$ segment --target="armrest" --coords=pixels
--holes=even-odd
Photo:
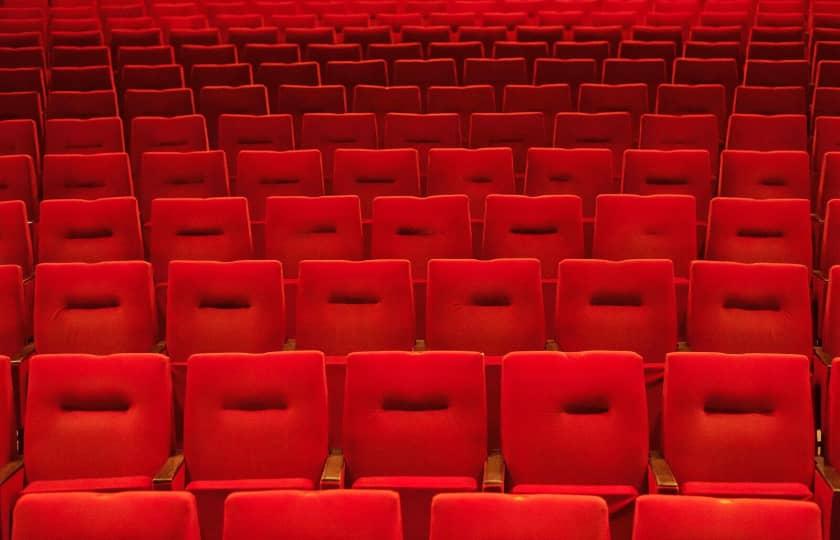
[[[332,449],[329,455],[325,461],[320,481],[320,490],[335,489],[343,489],[345,478],[345,463],[343,455],[339,449]]]
[[[815,461],[816,470],[818,474],[833,494],[840,494],[840,472],[833,467],[825,464],[823,458],[817,458]]]
[[[687,342],[679,341],[677,344],[677,351],[675,352],[691,352],[691,348]]]
[[[546,351],[558,351],[560,350],[559,346],[556,341],[552,339],[548,339],[545,344],[545,347],[544,347]]]
[[[165,354],[167,353],[167,349],[165,341],[161,341],[155,344],[152,352],[158,354]]]
[[[495,452],[488,455],[484,468],[482,484],[482,491],[498,493],[504,493],[505,489],[505,477],[506,471],[503,457],[499,452]]]
[[[415,344],[413,351],[416,352],[425,352],[427,349],[426,345],[425,340],[421,339],[416,339]]]
[[[0,485],[7,483],[11,479],[17,474],[23,470],[23,460],[15,460],[7,463],[0,468]]]
[[[657,451],[651,452],[649,464],[649,492],[660,494],[678,494],[679,490],[677,481],[670,467],[664,458]]]
[[[184,457],[181,453],[176,455],[169,457],[153,479],[153,485],[155,490],[165,490],[169,491],[174,490],[184,489]]]
[[[292,351],[296,350],[296,343],[295,339],[291,338],[287,340],[287,341],[283,346],[283,351]]]
[[[825,352],[822,347],[815,347],[814,350],[815,355],[826,367],[830,368],[832,364],[833,357],[832,357]]]
[[[813,277],[827,283],[828,281],[828,276],[825,275],[822,271],[818,269],[814,269],[812,272]]]
[[[17,365],[21,364],[24,360],[35,353],[35,346],[34,342],[30,342],[25,345],[21,351],[12,357],[11,362],[13,365]]]

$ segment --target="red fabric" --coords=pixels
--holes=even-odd
[[[87,155],[49,155],[44,157],[42,182],[44,199],[92,199],[127,196],[133,195],[132,179],[128,155],[124,153],[106,153]]]
[[[153,477],[169,456],[172,439],[172,407],[169,362],[164,356],[124,354],[101,358],[88,355],[36,355],[30,359],[24,442],[26,449],[25,462],[27,478],[30,482],[134,476]],[[62,448],[61,452],[55,452],[56,444]]]
[[[146,117],[134,118],[131,122],[130,152],[133,170],[136,174],[140,171],[141,159],[145,152],[195,152],[208,150],[207,131],[204,117],[200,115],[190,114],[185,116],[165,117]],[[186,160],[181,160],[178,167],[183,168],[186,164]],[[141,203],[141,211],[148,209]],[[138,193],[142,195],[143,189],[138,189]],[[144,178],[140,177],[141,183]]]
[[[0,354],[8,356],[15,356],[23,349],[28,337],[28,311],[25,301],[21,270],[18,265],[0,265],[0,309],[5,314],[0,321]],[[0,457],[6,454],[0,453]]]
[[[64,199],[44,200],[41,205],[41,217],[38,229],[38,253],[40,262],[92,262],[131,260],[143,260],[144,250],[137,202],[132,196],[92,200]],[[125,159],[126,171],[128,167],[127,155]]]
[[[548,195],[536,197],[491,194],[486,198],[482,245],[482,257],[487,259],[504,258],[537,258],[541,261],[542,276],[547,278],[556,276],[557,262],[567,258],[582,258],[584,254],[583,221],[581,200],[578,196],[562,195]]]
[[[382,124],[386,113],[396,112],[401,113],[411,113],[420,114],[422,107],[422,101],[420,89],[414,86],[395,86],[385,87],[359,84],[354,90],[353,107],[354,112],[376,112],[380,133],[382,132]]]
[[[826,203],[840,192],[840,158],[836,152],[840,152],[840,141],[837,134],[840,133],[840,119],[831,117],[820,117],[814,119],[814,144],[812,156],[814,169],[822,172],[819,182],[819,189],[817,207],[819,215],[823,214]],[[840,67],[840,61],[835,63]]]
[[[236,351],[246,353],[258,353],[282,350],[285,340],[285,315],[282,265],[276,261],[262,260],[227,262],[188,261],[174,261],[170,267],[167,307],[166,337],[168,353],[174,362],[186,362],[191,355],[198,353]]]
[[[632,140],[638,140],[640,117],[649,110],[648,88],[646,84],[586,84],[580,85],[578,100],[578,110],[582,113],[594,114],[601,113],[611,113],[622,111],[629,113],[632,119]]]
[[[223,86],[230,87],[244,86],[253,84],[252,79],[252,69],[250,64],[232,62],[220,64],[210,64],[198,62],[191,65],[189,77],[190,84],[197,98],[203,88]],[[208,132],[212,131],[208,121]]]
[[[15,416],[14,390],[12,379],[12,372],[9,358],[5,356],[0,356],[0,397],[0,441],[0,459],[4,464],[14,458],[17,454],[17,422]],[[7,519],[0,519],[0,529],[6,529]],[[0,508],[5,508],[0,499]]]
[[[505,86],[509,84],[525,84],[529,83],[527,72],[527,64],[525,58],[466,58],[464,65],[464,75],[462,85],[479,85],[488,84],[493,86],[495,90],[497,103],[501,103]],[[492,51],[486,50],[489,55]]]
[[[423,91],[432,86],[455,86],[457,82],[456,63],[452,58],[437,58],[435,59],[400,59],[395,62],[391,73],[391,83],[397,85],[408,85],[417,86]],[[402,33],[407,34],[411,32],[407,27]],[[411,27],[415,28],[429,29],[429,27]]]
[[[724,498],[763,498],[780,499],[811,500],[813,496],[809,485],[796,483],[772,482],[759,483],[755,482],[696,482],[685,482],[680,485],[680,493],[684,495],[691,495]]]
[[[5,200],[0,203],[0,227],[2,227],[3,235],[0,239],[0,265],[18,265],[23,275],[29,276],[33,268],[33,258],[32,245],[26,207],[22,200]]]
[[[412,277],[425,279],[428,260],[434,258],[468,258],[473,255],[472,236],[470,221],[469,201],[466,195],[442,195],[426,197],[381,197],[373,201],[373,217],[371,227],[371,257],[376,258],[405,258],[412,262]]]
[[[358,84],[381,86],[388,86],[387,65],[384,60],[372,59],[374,60],[342,61],[327,62],[323,72],[325,84],[339,84],[345,86],[349,96],[353,96],[353,88]]]
[[[690,264],[697,256],[697,235],[694,199],[686,195],[658,195],[642,196],[623,194],[605,194],[598,197],[592,253],[593,257],[611,260],[659,258],[670,259],[674,266],[674,274],[687,278]]]
[[[550,148],[532,148],[528,153],[528,160],[525,181],[525,191],[526,195],[565,194],[578,195],[582,200],[584,216],[593,216],[595,212],[595,201],[598,194],[618,191],[618,187],[613,178],[613,156],[608,149],[578,148],[572,149]]]
[[[168,278],[168,264],[174,260],[200,260],[233,261],[251,258],[253,251],[247,200],[239,197],[200,198],[158,198],[151,203],[150,259],[154,268],[156,282],[166,282]],[[225,160],[222,153],[222,165]]]
[[[554,119],[557,112],[567,112],[573,110],[571,89],[569,84],[546,84],[542,85],[507,85],[504,91],[502,106],[502,111],[506,113],[535,111],[542,113],[545,126],[542,146],[549,146],[553,135]],[[520,43],[508,42],[512,46],[546,47],[544,43]],[[512,56],[523,56],[513,51],[500,53]],[[533,71],[534,60],[531,59],[529,71]],[[548,56],[546,48],[545,54],[539,53],[543,56]],[[497,49],[504,44],[500,43]],[[523,160],[527,157],[523,155]],[[503,50],[507,50],[506,46]]]
[[[380,196],[420,196],[420,186],[418,152],[413,149],[390,149],[380,150],[346,149],[340,148],[335,151],[331,190],[334,195],[357,195],[360,199],[363,218],[371,218],[373,199]]]
[[[685,148],[708,148],[716,171],[717,158],[719,146],[718,140],[725,137],[728,115],[728,110],[726,88],[720,84],[663,84],[658,88],[657,115],[645,115],[642,122],[643,129],[641,136],[642,147],[667,148],[671,146]],[[680,139],[673,138],[670,132],[651,127],[645,129],[651,116],[660,117],[659,126],[664,127],[669,124],[679,129]],[[699,142],[685,144],[683,136],[695,137]],[[713,125],[707,118],[696,118],[714,115],[716,130],[712,129]],[[667,140],[661,140],[659,144],[650,144],[643,142],[661,138]],[[698,132],[693,129],[691,125],[699,125],[703,128]],[[688,118],[682,118],[682,115],[692,115]]]
[[[620,165],[622,163],[624,151],[634,146],[634,139],[633,118],[629,112],[603,112],[601,113],[558,113],[555,119],[554,146],[562,148],[607,148],[613,152],[613,162],[617,172],[621,172]]]
[[[545,131],[545,120],[542,112],[507,112],[503,113],[477,113],[470,115],[469,146],[475,148],[495,147],[510,148],[513,153],[515,172],[520,173],[525,172],[527,152],[532,147],[546,147],[549,138]]]
[[[689,483],[704,492],[703,483],[738,484],[755,484],[756,495],[762,495],[762,484],[796,484],[810,487],[814,471],[813,409],[811,403],[810,367],[808,358],[794,355],[751,354],[736,356],[717,353],[673,353],[667,358],[664,393],[664,455],[681,485]],[[745,496],[752,493],[747,485],[730,487],[720,486],[724,493],[734,490]]]
[[[36,275],[34,324],[36,350],[41,353],[75,353],[108,354],[120,352],[147,352],[152,350],[157,340],[157,324],[150,265],[142,261],[90,263],[45,263],[38,265]]]
[[[631,150],[626,151],[624,162],[624,170],[622,180],[622,192],[644,195],[671,194],[691,195],[695,198],[697,219],[705,222],[711,195],[711,180],[713,176],[709,152],[705,150],[687,150],[683,149],[665,150]],[[646,116],[643,125],[647,126],[651,118]],[[655,129],[657,125],[655,121],[651,128]],[[644,141],[648,144],[654,141]],[[717,139],[715,135],[715,147]]]
[[[809,155],[806,151],[776,151],[772,152],[736,150],[724,150],[721,155],[720,197],[749,197],[759,199],[810,198],[812,188]]]
[[[298,292],[296,302],[296,340],[298,349],[317,349],[329,355],[346,354],[353,351],[386,350],[412,350],[415,340],[415,317],[410,265],[407,260],[351,261],[320,261],[308,260],[300,263]]]
[[[154,46],[122,46],[116,52],[115,67],[118,72],[125,66],[130,65],[166,65],[174,63],[175,59],[173,46],[168,45],[158,45]],[[102,16],[110,18],[115,18],[106,11]],[[137,20],[142,18],[131,17]]]
[[[810,81],[810,65],[807,59],[776,59],[772,60],[756,59],[748,59],[745,65],[744,84],[750,86],[769,86],[773,87],[796,86],[807,86]],[[761,44],[761,47],[776,46],[780,44]]]
[[[629,350],[640,354],[645,362],[662,363],[667,353],[676,350],[677,334],[675,290],[672,261],[662,259],[614,261],[567,259],[559,263],[555,322],[557,343],[562,351],[601,350]]]
[[[499,538],[562,538],[570,540],[606,540],[610,538],[605,504],[595,497],[575,496],[540,495],[525,497],[512,497],[499,494],[454,494],[437,496],[433,502],[431,528],[431,540],[453,540],[467,538],[478,540],[487,540]]]
[[[117,538],[127,540],[199,540],[199,531],[193,497],[187,493],[130,492],[117,494],[73,493],[35,494],[23,497],[15,507],[13,535],[13,540],[31,540],[59,535],[65,538],[84,538],[94,540]]]
[[[337,148],[363,148],[374,149],[378,147],[378,140],[376,120],[376,115],[372,113],[350,113],[344,114],[322,113],[308,113],[303,115],[299,148],[315,148],[321,150],[323,159],[323,168],[326,174],[331,176],[333,171],[333,155]]]
[[[807,114],[807,101],[805,87],[790,86],[778,87],[739,86],[736,90],[733,111],[737,113],[770,115],[779,114]]]
[[[49,81],[50,91],[81,91],[110,90],[114,88],[113,74],[110,65],[104,66],[64,67],[52,67],[50,71],[50,76]],[[56,35],[53,35],[53,45],[56,45],[55,40]]]
[[[471,215],[477,217],[483,215],[486,196],[492,193],[507,194],[515,193],[514,165],[513,152],[508,148],[486,148],[474,149],[452,148],[434,148],[429,151],[429,162],[427,186],[427,195],[465,193],[470,197]]]
[[[738,62],[732,58],[676,58],[674,65],[673,83],[682,85],[719,84],[725,86],[727,99],[732,99],[736,87],[740,84],[741,78],[739,74]],[[700,40],[697,36],[692,36],[692,40]]]
[[[92,91],[50,91],[46,108],[46,114],[48,118],[79,118],[110,117],[118,115],[117,94],[112,90],[96,90]],[[102,51],[108,52],[108,48],[103,48]],[[110,67],[110,59],[108,63]]]
[[[238,493],[230,496],[225,505],[225,526],[224,540],[268,540],[284,537],[294,538],[298,540],[401,540],[400,500],[397,494],[391,492],[354,490],[333,490],[322,492],[278,491],[259,493]]]
[[[285,276],[296,277],[300,261],[311,259],[359,260],[363,258],[363,235],[360,202],[357,196],[346,195],[342,196],[301,197],[297,196],[271,197],[265,202],[265,220],[266,226],[265,257],[282,261]]]
[[[178,198],[223,197],[228,195],[230,191],[225,156],[221,149],[212,151],[180,152],[171,151],[163,152],[144,152],[141,161],[141,173],[138,185],[138,200],[142,217],[147,220],[150,214],[153,200],[159,198]]]
[[[807,117],[803,115],[778,115],[770,116],[739,114],[734,114],[730,117],[726,143],[726,149],[741,150],[774,151],[779,150],[808,150],[808,142]]]
[[[44,154],[87,154],[117,152],[125,152],[122,120],[118,117],[109,117],[107,118],[72,119],[50,119],[46,120]]]
[[[468,140],[469,130],[469,123],[471,114],[479,112],[496,112],[496,99],[494,88],[488,84],[460,86],[433,86],[428,88],[427,95],[427,112],[432,113],[459,113],[461,124],[461,140]],[[440,44],[453,46],[460,45],[471,45],[468,43],[453,43],[449,44]],[[471,43],[481,49],[480,45],[476,43]],[[448,57],[450,53],[441,53]],[[433,43],[433,47],[438,45]]]
[[[383,147],[388,148],[413,148],[418,151],[418,155],[421,175],[425,176],[428,164],[428,153],[431,148],[440,147],[456,147],[461,145],[460,119],[456,113],[425,114],[389,113],[384,116],[383,139]],[[398,67],[403,61],[397,61]]]
[[[641,540],[725,540],[737,537],[744,540],[783,540],[794,538],[805,540],[817,540],[821,538],[819,509],[815,503],[769,500],[723,500],[701,497],[680,497],[651,495],[640,497],[637,502],[633,539]]]
[[[255,115],[238,113],[234,114],[225,112],[218,117],[218,145],[226,154],[228,168],[232,177],[236,177],[238,173],[238,156],[242,150],[263,150],[278,151],[293,150],[294,144],[294,135],[292,119],[290,115]]]
[[[810,271],[813,252],[812,248],[811,205],[808,199],[794,199],[772,198],[763,200],[719,197],[711,202],[705,251],[705,258],[712,260],[734,261],[747,263],[756,262],[790,263],[806,266]],[[807,173],[807,154],[804,153],[804,163]],[[769,156],[764,159],[769,161]]]
[[[120,73],[120,87],[124,89],[149,89],[160,90],[184,87],[184,74],[182,66],[173,62],[168,64],[160,65],[131,65],[123,67]]]
[[[426,339],[428,348],[442,350],[473,350],[491,354],[503,354],[516,350],[542,350],[545,344],[545,319],[539,261],[535,259],[500,259],[489,261],[436,259],[429,262],[426,310]]]
[[[128,89],[123,91],[123,98],[121,110],[126,123],[133,126],[133,119],[137,117],[172,116],[194,115],[194,107],[192,90],[187,88],[176,88],[163,90],[146,90]]]
[[[218,147],[219,117],[223,114],[258,115],[267,115],[269,111],[268,96],[266,88],[261,85],[248,85],[237,86],[204,86],[198,92],[198,112],[204,116],[207,123],[209,143],[213,148]],[[193,73],[192,83],[195,84],[195,73]],[[246,64],[249,70],[251,65]]]
[[[810,355],[812,350],[809,286],[809,275],[806,267],[797,265],[762,263],[750,264],[710,261],[694,261],[690,273],[687,326],[688,345],[695,351],[717,351],[730,353],[766,352]]]
[[[597,72],[598,67],[596,59],[588,58],[537,58],[534,67],[534,81],[535,85],[558,84],[566,84],[570,86],[572,110],[576,108],[580,85],[587,83],[596,83],[600,81],[600,77]],[[544,30],[550,33],[559,31],[562,35],[564,28],[560,27],[530,27],[529,33]],[[558,42],[555,47],[561,51],[564,46],[573,45],[571,46],[588,45],[584,43]],[[608,44],[604,42],[592,42],[593,45],[608,48]],[[522,33],[524,27],[520,26],[518,32]]]
[[[647,87],[648,101],[648,110],[654,110],[656,101],[656,92],[659,85],[667,82],[667,63],[664,56],[653,58],[641,58],[637,59],[624,56],[620,58],[611,58],[604,61],[603,68],[603,84],[615,85],[635,84],[642,83]],[[626,54],[627,47],[622,42],[621,51]]]
[[[272,151],[243,150],[239,153],[236,167],[239,172],[233,186],[234,194],[246,197],[249,203],[249,213],[252,220],[263,221],[265,217],[267,198],[273,196],[324,196],[324,184],[320,150],[305,150],[278,152]]]
[[[297,63],[301,61],[300,50],[296,44],[276,43],[267,43],[249,42],[242,45],[240,52],[240,59],[244,62],[250,63],[254,69],[254,78],[256,84],[265,84],[257,78],[257,73],[261,64]],[[273,94],[272,89],[269,89],[269,94]],[[274,7],[268,7],[269,12]],[[276,40],[276,28],[275,30],[275,42]]]
[[[92,491],[100,492],[141,491],[148,491],[153,489],[152,476],[123,476],[121,477],[87,478],[79,478],[60,480],[44,480],[29,482],[22,494],[41,493],[64,492]]]

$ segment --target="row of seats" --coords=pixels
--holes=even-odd
[[[276,492],[235,494],[225,505],[227,521],[224,540],[264,540],[281,536],[327,540],[402,540],[399,498],[386,491],[338,491],[322,493]],[[149,540],[199,540],[194,499],[184,493],[130,493],[102,496],[72,493],[25,496],[15,511],[14,540],[38,540],[52,534],[58,526],[71,538],[102,540],[121,534],[131,538],[142,536]],[[503,535],[507,538],[518,538],[525,535],[534,540],[548,540],[560,536],[574,540],[605,540],[609,537],[603,500],[588,496],[551,496],[511,497],[489,494],[447,494],[434,497],[431,518],[431,540],[454,540],[468,537],[475,540],[491,540]],[[644,496],[638,500],[638,521],[634,528],[633,540],[718,540],[736,535],[744,540],[784,540],[793,537],[803,540],[820,540],[819,510],[813,503],[784,501],[746,500],[717,501],[704,498]],[[74,516],[69,526],[61,519],[68,514]]]
[[[189,490],[196,497],[202,540],[222,539],[225,497],[234,492],[279,489],[390,489],[400,493],[404,538],[427,539],[431,498],[438,493],[486,491],[517,494],[596,495],[606,500],[612,539],[630,539],[637,498],[644,493],[714,497],[749,497],[815,501],[831,516],[835,494],[820,491],[831,486],[838,431],[827,425],[828,451],[816,467],[809,358],[799,355],[676,353],[667,356],[664,380],[664,453],[649,455],[643,359],[630,352],[516,352],[501,360],[500,413],[489,410],[482,354],[465,352],[375,352],[350,354],[345,362],[342,449],[328,452],[327,364],[322,353],[306,351],[254,355],[229,353],[191,356],[187,364],[183,455],[171,456],[171,382],[167,358],[159,355],[35,355],[29,361],[23,441],[23,461],[5,481],[6,489],[29,494],[70,491]],[[487,418],[501,418],[502,453],[487,452]],[[8,361],[3,361],[4,393],[11,393]],[[834,411],[839,384],[832,383],[830,402]],[[134,441],[128,453],[124,440]],[[14,456],[14,446],[3,455]]]

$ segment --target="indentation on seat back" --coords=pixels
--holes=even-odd
[[[356,182],[360,184],[391,184],[395,182],[395,179],[392,177],[381,177],[365,176],[361,176],[356,178]]]
[[[591,136],[587,137],[579,137],[575,139],[576,145],[591,144],[608,144],[612,142],[612,140],[610,137],[598,136]]]
[[[645,178],[645,183],[650,185],[661,186],[667,186],[686,185],[690,182],[685,178],[675,177],[658,177],[654,176]]]
[[[305,231],[306,234],[337,234],[337,226],[334,224],[317,224],[312,226]]]
[[[64,183],[64,188],[86,189],[101,188],[106,186],[106,184],[103,180],[99,179],[82,180],[78,179],[67,179]]]
[[[781,311],[781,304],[778,298],[773,296],[757,297],[728,296],[724,300],[723,309],[734,309],[748,311]]]
[[[738,228],[735,236],[749,238],[784,238],[784,231],[753,228]]]
[[[421,144],[442,144],[442,140],[439,138],[425,138],[421,137],[417,138],[413,137],[409,137],[404,140],[408,145]]]
[[[354,144],[358,141],[355,137],[326,137],[326,141],[331,144],[335,144],[339,145],[344,144]]]
[[[101,142],[79,143],[68,143],[64,146],[69,150],[86,150],[96,148],[103,148],[104,144]]]
[[[561,408],[562,412],[572,415],[595,415],[608,413],[610,409],[608,401],[602,397],[595,397],[576,402],[563,404]]]
[[[492,178],[488,176],[483,176],[478,175],[472,176],[466,178],[467,182],[481,184],[488,184],[493,182]]]
[[[61,397],[59,405],[60,409],[65,412],[116,412],[121,413],[128,412],[131,407],[131,400],[117,392],[112,391],[91,395],[69,395]]]
[[[187,145],[189,141],[185,139],[180,139],[176,140],[164,140],[158,141],[152,146],[159,148],[164,148],[181,147]]]
[[[489,145],[506,145],[523,144],[526,140],[522,137],[503,137],[499,138],[489,137]]]
[[[380,303],[380,298],[374,295],[361,293],[362,294],[342,293],[331,293],[328,299],[328,303],[333,304],[362,305],[374,305]]]
[[[775,187],[780,187],[784,186],[788,183],[786,179],[781,177],[766,177],[768,178],[763,178],[759,180],[759,184],[764,186]]]
[[[107,228],[90,228],[86,229],[82,228],[71,228],[66,232],[65,237],[66,239],[75,240],[89,240],[109,238],[113,237],[114,235],[112,230]]]
[[[177,229],[175,233],[176,236],[189,237],[199,237],[220,236],[224,234],[224,229],[217,227],[207,227],[205,228],[185,228]]]
[[[199,309],[234,310],[247,309],[251,307],[251,304],[248,298],[224,297],[208,297],[200,299],[199,303]]]
[[[704,413],[711,415],[744,415],[748,414],[765,415],[772,415],[775,410],[772,404],[768,402],[766,397],[759,397],[757,401],[739,396],[710,395],[706,399],[704,405]]]
[[[288,185],[300,183],[300,178],[272,177],[261,177],[258,182],[261,185]]]
[[[431,229],[422,227],[402,226],[396,228],[395,234],[399,236],[431,236],[435,234],[435,231]]]
[[[447,396],[439,395],[432,395],[421,398],[414,399],[401,396],[384,396],[382,404],[382,409],[386,411],[413,412],[420,412],[441,411],[449,409],[449,401]]]
[[[165,179],[164,183],[168,185],[199,185],[204,183],[205,179],[203,176],[193,176],[191,177],[174,177]]]
[[[547,179],[551,182],[569,182],[573,181],[573,176],[570,174],[558,174],[554,175],[550,175]]]
[[[224,399],[221,408],[228,411],[251,412],[278,411],[284,411],[289,409],[288,404],[283,396],[273,395],[255,396],[229,397]]]
[[[479,307],[506,307],[512,305],[512,302],[509,296],[503,293],[479,293],[473,295],[470,299],[470,304]]]
[[[520,235],[552,235],[558,233],[558,227],[551,225],[546,225],[544,226],[512,226],[510,229],[510,233]]]
[[[236,142],[240,145],[252,145],[250,146],[259,145],[270,145],[273,141],[268,138],[244,137],[239,137]]]
[[[641,294],[629,292],[614,292],[608,291],[606,292],[594,292],[590,298],[590,305],[601,307],[640,307],[644,304]]]
[[[65,309],[70,310],[94,310],[118,308],[121,304],[120,299],[114,296],[102,296],[100,297],[78,298],[68,298],[65,302]]]

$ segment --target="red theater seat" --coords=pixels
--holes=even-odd
[[[237,176],[237,170],[238,157],[241,151],[256,151],[260,150],[281,151],[292,150],[294,146],[294,137],[293,120],[290,115],[255,115],[222,113],[218,119],[218,145],[225,153],[231,178]]]
[[[595,201],[598,194],[618,191],[613,172],[613,155],[609,149],[583,148],[568,149],[554,148],[531,148],[528,153],[525,181],[525,194],[532,195],[563,194],[576,195],[582,199],[583,215],[591,218],[595,212]]]
[[[183,88],[185,84],[183,69],[180,65],[172,63],[171,64],[151,65],[130,65],[123,67],[119,73],[119,87],[124,91],[130,89],[162,90],[166,89]]]
[[[437,493],[478,491],[486,458],[487,418],[483,362],[480,354],[467,352],[434,352],[421,354],[384,352],[380,353],[355,353],[347,357],[343,446],[347,463],[348,483],[355,489],[389,489],[399,492],[402,509],[403,539],[412,540],[428,539],[431,499]],[[418,431],[418,425],[426,426]]]
[[[421,114],[387,113],[384,118],[383,135],[383,147],[388,148],[413,148],[417,150],[421,176],[425,176],[428,166],[428,155],[431,148],[444,147],[461,147],[461,134],[460,119],[458,115],[453,113],[435,113]]]
[[[266,88],[260,84],[234,87],[216,86],[206,86],[201,89],[198,96],[198,110],[205,118],[208,130],[208,137],[211,147],[217,147],[218,139],[219,117],[224,114],[253,115],[267,115],[269,111],[269,103]]]
[[[100,90],[96,91],[54,91],[49,93],[46,110],[46,118],[74,118],[81,119],[101,117],[113,117],[118,116],[117,95],[114,90]]]
[[[399,59],[394,62],[391,72],[391,83],[395,85],[416,86],[424,92],[429,86],[453,86],[457,85],[456,64],[452,58],[438,58],[436,59],[425,59],[407,60]]]
[[[109,117],[105,118],[75,119],[50,119],[45,122],[45,138],[44,153],[49,154],[89,154],[119,152],[125,152],[123,136],[123,125],[120,117]]]
[[[476,216],[483,215],[485,197],[492,193],[502,193],[511,194],[515,193],[514,163],[513,152],[508,148],[490,148],[472,149],[450,148],[434,148],[429,151],[429,165],[427,183],[427,195],[464,193],[470,197],[471,215]]]
[[[773,87],[753,86],[740,86],[736,89],[733,112],[741,114],[759,114],[763,115],[796,114],[802,115],[807,114],[808,105],[806,95],[806,88],[797,86],[777,86]]]
[[[570,86],[572,104],[577,105],[579,86],[586,83],[598,83],[600,79],[595,61],[591,59],[566,59],[538,58],[535,63],[533,81],[535,85],[560,84],[566,84]]]
[[[712,196],[712,180],[713,176],[709,152],[705,150],[668,150],[630,149],[625,152],[621,192],[643,195],[674,194],[690,195],[695,198],[697,219],[701,222],[706,222],[709,202]]]
[[[42,201],[38,231],[38,254],[40,262],[95,262],[129,260],[143,260],[144,254],[140,223],[136,200],[132,196],[91,200],[63,199]]]
[[[402,534],[399,497],[396,493],[384,491],[337,490],[326,492],[277,491],[262,493],[238,493],[231,495],[225,504],[225,540],[268,540],[281,535],[289,535],[298,538],[311,534],[322,540],[402,540]],[[332,522],[324,519],[325,514],[336,520]]]
[[[81,47],[71,46],[55,46],[51,48],[51,63],[52,67],[77,67],[100,66],[109,66],[112,64],[110,50],[107,46],[85,46]]]
[[[142,155],[138,188],[138,199],[141,215],[145,223],[148,218],[154,200],[160,198],[193,198],[226,197],[230,192],[225,156],[221,149],[212,151],[180,152],[146,152]]]
[[[54,67],[50,70],[49,87],[50,91],[77,91],[110,90],[114,88],[113,74],[110,66],[94,66],[90,67]]]
[[[351,149],[337,148],[334,155],[334,171],[332,177],[331,192],[336,195],[357,195],[360,199],[363,218],[370,219],[373,201],[376,197],[389,195],[420,196],[420,183],[418,157],[418,151],[409,148],[378,150]]]
[[[16,540],[34,540],[54,533],[56,527],[60,527],[69,537],[98,539],[111,538],[120,535],[126,537],[141,536],[150,540],[199,540],[199,533],[194,500],[188,493],[133,492],[116,494],[72,493],[37,494],[25,497],[15,508],[12,538]]]
[[[128,89],[123,92],[122,116],[130,128],[134,118],[142,116],[160,116],[164,117],[187,116],[195,114],[193,95],[192,90],[187,88],[179,88],[163,90],[148,90]]]
[[[600,113],[558,113],[555,118],[554,139],[554,146],[564,148],[606,148],[613,152],[613,164],[622,164],[624,151],[634,146],[633,118],[629,112],[604,112]],[[616,167],[615,172],[620,174],[620,168]]]
[[[0,155],[0,182],[4,188],[0,192],[0,201],[22,201],[25,206],[25,213],[35,219],[37,218],[38,208],[38,183],[34,165],[31,156],[15,152],[9,155]]]
[[[639,540],[721,540],[735,534],[746,540],[779,540],[795,537],[804,540],[817,540],[820,536],[820,508],[812,503],[775,500],[719,500],[703,497],[677,497],[652,495],[640,497],[637,504],[637,520],[634,526],[634,539]]]
[[[497,103],[501,103],[505,86],[509,84],[526,84],[530,82],[527,72],[527,65],[524,58],[503,58],[497,59],[475,58],[466,58],[464,65],[463,85],[490,85],[494,87],[496,96],[495,97]]]
[[[23,275],[30,276],[33,269],[33,254],[29,220],[25,204],[20,200],[9,200],[0,202],[0,221],[3,227],[4,233],[0,239],[0,265],[18,265]],[[8,298],[12,298],[15,296],[10,294]],[[9,321],[13,323],[23,321]]]
[[[677,58],[674,63],[673,84],[694,85],[719,84],[726,88],[727,98],[731,99],[737,86],[740,82],[739,70],[737,60],[730,58],[714,58],[710,59],[700,58]]]
[[[812,188],[809,158],[808,153],[803,151],[762,151],[724,150],[721,155],[721,169],[719,195],[727,197],[748,197],[762,199],[795,198],[810,199]]]
[[[0,305],[7,315],[2,320],[0,324],[0,350],[4,356],[15,357],[21,353],[31,333],[27,319],[29,310],[25,298],[23,279],[23,274],[19,265],[15,264],[2,264],[0,268]],[[11,402],[14,398],[9,387],[8,398]],[[4,513],[3,523],[4,531],[8,519]],[[11,418],[6,418],[6,422],[15,423]],[[3,458],[8,460],[11,454],[7,453]],[[11,433],[9,439],[5,439],[11,443]],[[7,206],[4,202],[0,207]]]
[[[701,116],[706,115],[714,115],[718,124],[720,141],[725,138],[730,102],[724,86],[719,84],[702,84],[698,85],[682,84],[676,84],[670,85],[666,84],[659,87],[656,112],[660,115],[672,115],[676,116],[689,115]]]
[[[802,86],[807,87],[810,81],[810,67],[808,61],[804,60],[748,60],[745,67],[744,84],[751,86],[768,86],[772,87],[787,86]]]
[[[187,115],[168,117],[137,117],[133,119],[131,124],[130,153],[133,169],[135,173],[139,172],[143,156],[146,152],[164,153],[185,152],[199,152],[208,150],[207,131],[204,117],[200,115]],[[137,190],[142,193],[142,188]]]
[[[504,443],[503,451],[510,492],[519,495],[547,494],[596,496],[602,498],[602,518],[593,521],[603,528],[608,514],[612,539],[630,539],[635,500],[645,487],[648,433],[642,362],[637,355],[627,352],[560,353],[556,352],[509,353],[502,361],[502,378],[501,426]],[[586,538],[607,538],[605,531],[595,535]],[[605,444],[606,440],[621,441],[617,444]],[[553,416],[558,422],[548,422]]]
[[[303,115],[299,148],[319,149],[322,154],[324,170],[327,175],[331,175],[333,171],[333,155],[338,148],[358,148],[375,149],[378,145],[378,133],[376,119],[376,115],[372,113],[350,113],[344,114],[322,113],[309,113]]]
[[[100,154],[50,154],[44,157],[42,179],[43,199],[95,199],[109,197],[133,196],[132,178],[128,154],[124,153],[102,153]]]
[[[757,150],[761,151],[784,150],[808,150],[808,140],[807,119],[805,115],[780,115],[770,116],[739,114],[734,114],[730,116],[725,148],[736,150]]]
[[[477,85],[473,86],[430,86],[427,91],[427,113],[456,113],[460,114],[463,135],[461,139],[468,140],[470,118],[473,113],[482,112],[492,113],[496,111],[496,99],[493,87],[489,85]]]

